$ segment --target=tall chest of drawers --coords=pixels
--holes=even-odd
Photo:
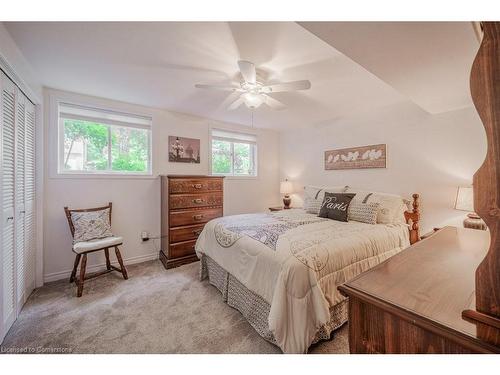
[[[208,176],[169,175],[161,177],[161,233],[162,231],[160,259],[167,269],[198,260],[194,249],[196,241],[204,226],[209,221],[223,215],[223,177]]]

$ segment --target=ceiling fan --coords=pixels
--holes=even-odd
[[[216,85],[196,84],[195,88],[228,91],[241,93],[238,98],[231,103],[226,109],[233,110],[243,104],[252,109],[257,108],[264,103],[273,109],[279,110],[287,107],[283,103],[268,95],[272,93],[302,90],[308,90],[311,86],[310,81],[306,80],[279,83],[266,85],[258,79],[256,69],[254,64],[248,61],[240,60],[238,64],[241,73],[242,79],[239,83],[234,83],[233,85],[223,86]]]

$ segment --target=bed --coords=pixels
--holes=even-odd
[[[215,219],[207,223],[198,239],[195,249],[201,261],[200,278],[209,280],[221,293],[224,301],[241,312],[257,332],[265,339],[280,347],[284,353],[306,353],[311,344],[331,337],[332,332],[347,321],[347,300],[338,292],[337,287],[362,272],[367,270],[403,250],[418,238],[418,196],[414,195],[413,210],[402,212],[405,221],[381,224],[368,224],[354,221],[342,222],[319,217],[302,209],[291,209],[277,212],[228,216]]]

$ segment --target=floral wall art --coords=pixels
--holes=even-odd
[[[379,145],[374,145],[341,149],[325,151],[325,170],[359,169],[368,168],[386,168],[386,160],[387,156],[386,149],[386,144],[377,144]]]

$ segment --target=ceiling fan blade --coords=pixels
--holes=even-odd
[[[305,90],[310,89],[311,85],[310,81],[306,80],[298,80],[300,81],[286,82],[269,85],[262,87],[262,92],[269,93],[290,91]]]
[[[227,109],[230,110],[234,110],[238,108],[238,107],[244,103],[244,101],[242,97],[240,96],[239,98],[235,100],[232,104],[229,105]]]
[[[268,95],[266,95],[264,94],[266,104],[273,109],[278,110],[282,110],[286,108],[285,104],[275,99]]]
[[[239,96],[242,94],[238,92],[231,92],[229,93],[228,93],[224,100],[218,105],[217,106],[216,111],[226,111],[229,105],[239,98]]]
[[[241,88],[233,86],[221,86],[215,85],[199,84],[195,84],[195,87],[201,89],[221,90],[222,91],[243,91]]]
[[[239,68],[244,80],[249,83],[254,84],[256,83],[256,72],[255,65],[252,63],[248,61],[240,60],[238,63]]]

